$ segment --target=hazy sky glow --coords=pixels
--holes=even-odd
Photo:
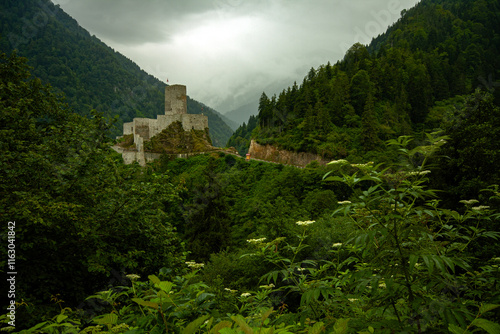
[[[223,113],[255,100],[264,90],[269,96],[291,86],[295,80],[299,85],[311,67],[315,68],[329,61],[333,64],[342,58],[348,48],[357,41],[367,45],[373,37],[384,32],[388,26],[399,19],[401,10],[413,7],[419,0],[194,0],[52,0],[78,21],[81,26],[110,46],[134,61],[147,72],[166,82],[167,78],[170,84],[185,84],[191,97]]]

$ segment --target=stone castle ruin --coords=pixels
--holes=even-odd
[[[165,115],[158,115],[156,119],[142,118],[134,118],[132,122],[123,123],[123,138],[129,137],[133,137],[133,144],[129,147],[125,147],[116,144],[113,148],[123,156],[124,162],[128,164],[137,161],[143,166],[148,162],[158,158],[160,154],[144,151],[144,143],[150,140],[174,123],[179,122],[185,131],[200,130],[208,132],[208,117],[202,114],[187,114],[187,103],[186,86],[182,85],[172,85],[165,88]]]

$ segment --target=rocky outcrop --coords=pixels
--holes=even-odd
[[[324,159],[319,155],[311,153],[303,152],[294,152],[283,150],[271,145],[262,145],[258,144],[255,140],[251,140],[249,151],[250,157],[252,159],[256,159],[279,163],[304,167],[308,164],[313,161],[317,161],[319,164],[324,165],[332,160],[330,159]]]

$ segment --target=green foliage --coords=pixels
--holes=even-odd
[[[189,204],[185,204],[185,211],[184,215],[185,225],[185,238],[189,244],[188,248],[195,259],[207,260],[212,253],[216,253],[221,251],[230,245],[230,218],[228,214],[228,205],[226,197],[223,197],[222,186],[215,173],[216,164],[216,160],[209,160],[207,167],[202,174],[203,182]]]
[[[214,153],[190,158],[163,162],[158,168],[158,172],[168,171],[173,181],[181,183],[185,190],[181,192],[182,206],[170,208],[171,215],[175,220],[175,225],[188,241],[186,246],[193,254],[195,259],[208,259],[211,253],[224,250],[228,247],[242,248],[247,239],[257,235],[265,236],[271,239],[281,236],[287,236],[294,222],[307,217],[319,218],[331,212],[330,201],[344,195],[345,188],[323,184],[320,181],[327,168],[318,166],[304,169],[244,160]]]
[[[498,45],[500,38],[498,15],[499,9],[498,1],[424,1],[407,11],[387,32],[376,38],[367,46],[356,43],[346,53],[343,60],[333,65],[328,64],[310,70],[300,86],[295,85],[284,90],[277,96],[269,97],[263,92],[259,102],[258,127],[247,130],[241,126],[229,141],[237,146],[249,145],[251,139],[296,152],[312,152],[331,159],[345,158],[366,160],[383,150],[382,140],[394,139],[402,135],[417,135],[425,126],[442,127],[441,121],[448,113],[448,109],[439,108],[439,102],[452,99],[459,95],[472,94],[477,87],[489,91],[494,95],[492,102],[498,106],[500,90],[496,89],[499,66]],[[346,133],[350,140],[339,144],[336,138]],[[246,150],[238,147],[240,153]]]
[[[311,151],[336,160],[326,167],[311,163],[304,169],[244,160],[217,152],[187,159],[163,160],[149,168],[122,164],[119,156],[109,149],[110,124],[101,113],[85,109],[93,99],[75,101],[91,118],[77,116],[37,79],[31,79],[24,60],[14,55],[0,57],[0,211],[5,219],[16,222],[16,268],[19,274],[16,294],[18,329],[30,333],[198,333],[378,333],[409,332],[463,333],[499,331],[498,254],[500,195],[498,185],[498,92],[485,79],[498,63],[494,50],[498,41],[497,2],[426,1],[411,10],[368,47],[355,44],[340,63],[311,69],[300,87],[295,84],[277,96],[262,95],[258,115],[237,131],[231,144],[241,150],[252,138],[296,151]],[[54,61],[55,66],[46,77],[63,86],[54,73],[71,73]],[[425,127],[439,129],[441,134],[410,136]],[[120,56],[96,52],[108,67]],[[132,285],[122,279],[130,271],[150,279],[142,282],[137,275],[128,275]],[[57,20],[66,20],[70,31],[76,27],[61,12]],[[487,89],[467,96],[479,83]],[[10,9],[17,11],[22,7],[9,2]],[[34,38],[32,50],[42,50]],[[100,91],[113,93],[105,84]],[[58,25],[50,20],[48,31]],[[81,44],[88,43],[82,31]],[[146,95],[154,100],[154,89]],[[206,263],[185,262],[186,258]],[[2,22],[13,22],[15,15]],[[86,80],[98,87],[90,76]]]
[[[384,319],[379,323],[389,327],[392,318],[400,329],[420,332],[428,328],[444,330],[449,327],[462,326],[473,319],[470,310],[471,305],[479,306],[484,302],[498,299],[497,294],[489,294],[488,287],[493,277],[481,288],[486,290],[472,292],[471,261],[464,252],[468,246],[478,238],[491,238],[497,241],[500,236],[498,232],[478,228],[479,222],[489,220],[492,216],[485,206],[467,206],[464,214],[440,208],[435,192],[424,187],[427,176],[426,162],[436,149],[445,144],[446,138],[429,136],[429,144],[411,150],[407,148],[411,141],[408,136],[388,142],[404,155],[402,167],[379,170],[371,164],[363,165],[351,165],[344,161],[332,162],[349,173],[342,176],[327,176],[325,180],[345,182],[355,191],[351,201],[345,201],[337,211],[349,217],[361,232],[348,241],[347,250],[356,257],[356,271],[350,275],[350,281],[356,283],[350,287],[357,296],[357,302],[372,306],[373,316],[377,317],[377,308],[385,309]],[[489,275],[485,267],[479,275]],[[411,165],[416,161],[422,162],[416,166]],[[454,303],[459,297],[462,303]],[[364,300],[358,295],[365,295]],[[439,313],[439,319],[434,318]]]
[[[88,297],[88,301],[99,300],[103,306],[92,315],[61,307],[59,315],[47,317],[24,333],[49,332],[186,333],[391,333],[395,330],[401,332],[471,333],[481,330],[495,334],[499,329],[497,313],[500,297],[496,288],[498,277],[498,259],[474,259],[467,250],[477,239],[483,242],[499,240],[500,233],[483,227],[482,223],[498,220],[499,214],[475,200],[463,200],[464,209],[460,212],[440,207],[439,193],[426,187],[429,173],[427,163],[446,143],[447,138],[427,134],[427,143],[412,148],[413,137],[407,136],[388,141],[388,145],[401,156],[397,165],[352,164],[344,160],[333,161],[328,172],[323,171],[324,183],[342,183],[351,188],[350,192],[339,193],[340,202],[331,204],[334,209],[333,218],[324,217],[316,221],[300,220],[286,225],[286,237],[266,238],[263,229],[257,238],[245,240],[248,247],[237,252],[213,254],[207,264],[191,261],[179,266],[175,275],[166,267],[157,275],[148,275],[149,281],[144,282],[136,275],[126,275],[132,282],[131,286],[116,286]],[[226,159],[212,158],[207,172],[231,171]],[[261,173],[272,172],[261,165],[245,162],[247,168],[262,168]],[[497,186],[489,190],[492,199],[499,198]],[[183,161],[184,167],[188,164],[198,165],[199,161]]]
[[[439,187],[447,190],[451,198],[456,201],[461,196],[467,198],[479,198],[480,190],[485,188],[492,184],[500,184],[500,175],[498,166],[500,165],[500,130],[498,126],[500,122],[500,108],[494,103],[492,94],[477,90],[474,94],[467,96],[463,108],[455,108],[445,124],[445,131],[451,138],[444,148],[443,155],[447,157],[441,159],[438,163],[443,168],[436,182],[440,181]]]
[[[258,125],[258,121],[256,116],[250,116],[249,121],[248,119],[248,124],[244,123],[235,131],[229,140],[227,144],[228,147],[235,147],[237,151],[238,151],[240,155],[245,156],[248,151],[250,144],[252,133],[257,126]]]
[[[124,271],[149,272],[157,269],[158,263],[173,268],[183,261],[182,246],[170,222],[166,208],[178,202],[178,191],[167,176],[142,171],[138,166],[124,166],[111,149],[107,134],[110,124],[96,111],[91,119],[86,119],[70,111],[51,91],[50,87],[42,85],[39,79],[31,79],[24,60],[14,55],[0,54],[0,147],[2,151],[0,159],[0,209],[5,221],[16,221],[16,270],[21,273],[17,280],[16,300],[23,301],[29,305],[49,304],[51,295],[60,294],[62,299],[71,306],[93,291]],[[34,317],[40,308],[32,311],[28,306],[16,314],[20,323]],[[2,265],[7,266],[6,247],[2,252]]]

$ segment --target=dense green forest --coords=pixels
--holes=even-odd
[[[31,78],[22,57],[0,55],[1,150],[0,208],[4,222],[10,222],[5,244],[15,244],[15,285],[15,312],[9,311],[0,318],[5,327],[26,333],[199,333],[316,333],[469,332],[480,330],[498,334],[500,297],[497,287],[499,275],[498,254],[500,193],[497,185],[489,185],[476,197],[458,201],[452,209],[441,207],[442,193],[426,186],[440,167],[432,167],[453,137],[429,134],[424,138],[401,137],[387,142],[386,155],[394,158],[381,166],[373,163],[355,164],[341,158],[324,167],[313,162],[304,169],[241,159],[220,153],[173,160],[166,157],[145,168],[123,164],[121,157],[109,148],[109,123],[96,111],[89,120],[73,112],[36,78]],[[498,115],[490,93],[477,91],[464,102],[464,110]],[[461,169],[474,168],[474,161],[467,160],[468,151],[457,150]],[[7,251],[2,249],[2,268],[7,267]],[[475,132],[476,126],[470,118],[465,129]]]
[[[58,6],[54,6],[50,0],[5,0],[0,5],[0,49],[6,52],[17,48],[19,55],[29,58],[29,65],[33,67],[33,74],[59,91],[64,93],[67,102],[74,111],[86,117],[90,116],[90,111],[94,109],[111,118],[117,117],[117,121],[111,131],[112,137],[123,134],[122,123],[131,121],[135,117],[155,118],[164,112],[164,95],[165,83],[145,72],[129,59],[107,46],[96,37],[91,35]],[[211,108],[188,97],[188,112],[194,114],[204,113],[209,119],[210,135],[215,146],[224,147],[232,133],[231,129],[224,121],[222,116]]]
[[[343,59],[334,65],[328,64],[310,70],[300,86],[296,84],[283,90],[278,96],[267,96],[264,92],[259,100],[258,128],[253,118],[239,128],[229,141],[229,145],[237,147],[242,154],[247,152],[250,136],[261,143],[273,144],[292,151],[314,152],[331,159],[348,158],[352,161],[361,159],[370,159],[384,148],[384,141],[402,135],[409,135],[446,126],[445,106],[455,108],[457,97],[472,93],[477,88],[492,91],[496,105],[500,102],[500,91],[498,82],[500,63],[500,5],[498,1],[450,1],[426,0],[411,9],[403,11],[402,17],[383,34],[374,39],[370,45],[355,44],[348,51]]]
[[[0,215],[4,224],[0,265],[9,285],[4,291],[9,300],[2,303],[1,329],[17,333],[425,333],[500,333],[499,253],[500,225],[500,110],[494,69],[499,57],[491,52],[498,44],[492,11],[498,2],[422,1],[368,47],[354,45],[342,61],[312,71],[301,87],[291,87],[278,98],[262,96],[260,113],[237,131],[241,145],[251,138],[296,150],[306,149],[323,153],[333,161],[325,167],[314,161],[304,168],[247,160],[218,152],[185,159],[170,159],[167,155],[143,168],[136,164],[124,165],[121,156],[110,149],[112,125],[105,112],[90,109],[82,115],[29,67],[30,61],[14,53],[0,53]],[[443,67],[449,93],[438,97],[432,87],[426,109],[418,109],[410,96],[421,88],[421,82],[409,89],[418,67],[426,77],[428,52],[412,46],[411,30],[424,23],[445,25],[449,15],[452,31],[435,27],[441,41],[462,41],[453,34],[466,30],[477,31],[484,49],[479,55],[481,71],[492,70],[487,86],[477,84],[489,76],[467,63],[463,74],[456,63],[462,52],[458,43],[456,60]],[[346,114],[329,113],[335,109],[310,107],[304,96],[314,99],[314,106],[327,106],[333,95]],[[278,102],[287,101],[288,91],[296,93],[291,114],[279,114]],[[339,136],[335,152],[319,151],[331,136]],[[332,74],[326,86],[320,84],[327,72]],[[378,85],[393,89],[395,100]],[[330,117],[331,123],[318,123],[318,117]],[[390,40],[399,28],[400,39]],[[376,69],[389,66],[375,77]],[[442,13],[436,21],[431,14]],[[467,88],[456,91],[453,85]],[[429,85],[437,85],[429,76]]]

